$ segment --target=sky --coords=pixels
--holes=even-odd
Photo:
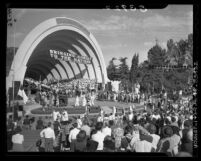
[[[135,53],[139,53],[139,63],[140,63],[147,59],[147,52],[156,44],[156,40],[162,48],[167,49],[166,44],[169,39],[173,39],[175,42],[181,39],[187,39],[189,33],[193,33],[193,5],[169,5],[163,9],[148,9],[145,13],[138,10],[133,11],[129,10],[125,11],[124,10],[118,11],[114,9],[24,9],[26,8],[18,9],[13,9],[13,15],[17,20],[14,27],[7,27],[7,46],[9,47],[14,46],[19,47],[23,40],[28,34],[33,29],[39,24],[48,19],[55,17],[65,17],[74,19],[78,21],[82,24],[93,34],[101,48],[106,66],[108,65],[110,60],[114,57],[118,59],[121,57],[127,57],[127,63],[130,68],[132,58]],[[115,64],[120,63],[116,59]]]

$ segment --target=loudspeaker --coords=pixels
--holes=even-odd
[[[21,84],[20,81],[14,81],[14,99],[16,99],[18,91],[19,91],[20,85]],[[10,87],[8,91],[9,96],[9,100],[13,100],[13,87]]]
[[[19,111],[23,111],[23,106],[21,105],[19,105],[18,109]]]

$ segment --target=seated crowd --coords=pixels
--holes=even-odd
[[[114,111],[110,114],[105,114],[102,110],[99,116],[91,118],[87,115],[80,117],[73,117],[71,118],[65,117],[61,114],[50,118],[46,117],[45,120],[40,117],[37,121],[33,118],[29,119],[28,116],[22,121],[19,120],[12,124],[11,117],[7,122],[8,131],[10,143],[14,151],[23,151],[22,145],[23,141],[23,135],[20,134],[20,129],[24,128],[26,130],[32,129],[33,130],[37,129],[41,130],[40,135],[41,139],[36,142],[37,151],[53,152],[54,151],[89,152],[149,152],[164,153],[168,156],[177,156],[182,155],[189,156],[193,155],[192,149],[193,133],[193,121],[192,108],[171,108],[169,107],[167,111],[160,108],[156,108],[153,110],[136,112],[135,110],[119,115]],[[22,138],[17,140],[16,138]]]

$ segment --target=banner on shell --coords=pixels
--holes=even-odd
[[[90,57],[91,58],[84,56],[82,56],[67,52],[59,51],[50,49],[49,52],[50,52],[50,56],[55,59],[57,59],[65,61],[69,61],[81,64],[91,64],[92,58]]]
[[[113,91],[117,93],[119,92],[119,84],[122,82],[118,81],[111,81],[112,88],[112,92]]]

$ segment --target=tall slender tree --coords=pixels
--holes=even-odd
[[[107,68],[107,74],[109,79],[114,81],[115,80],[119,79],[117,77],[117,67],[114,63],[114,59],[115,60],[117,59],[113,57],[112,60],[111,59]]]
[[[148,60],[150,64],[150,65],[155,66],[163,66],[165,62],[165,56],[166,50],[161,48],[161,46],[156,43],[156,45],[149,50],[148,53]]]
[[[132,89],[135,82],[136,84],[138,74],[138,70],[139,58],[139,54],[137,54],[135,53],[132,59],[132,63],[130,71],[129,79],[132,85]]]

